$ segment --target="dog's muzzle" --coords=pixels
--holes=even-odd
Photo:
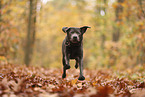
[[[77,36],[72,36],[71,38],[71,42],[75,43],[79,42],[79,37]]]
[[[73,40],[76,41],[78,40],[77,36],[73,36]]]

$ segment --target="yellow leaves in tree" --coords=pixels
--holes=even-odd
[[[126,2],[119,3],[117,2],[115,3],[113,3],[112,7],[115,8],[122,6],[122,7],[126,7]]]
[[[115,3],[111,6],[114,8],[117,8],[117,3]]]
[[[117,26],[120,26],[124,24],[123,21],[117,21],[116,25],[117,23]],[[119,15],[119,19],[122,19],[121,15],[120,17]]]
[[[7,64],[8,62],[6,57],[2,56],[0,56],[0,64],[2,65],[3,64]]]
[[[137,26],[139,31],[140,31],[144,30],[145,32],[145,25],[144,21],[140,21],[136,23],[136,27]]]

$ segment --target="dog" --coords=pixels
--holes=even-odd
[[[62,59],[63,67],[63,71],[62,78],[66,78],[66,70],[69,69],[70,69],[70,67],[69,60],[71,59],[75,59],[76,61],[75,68],[77,69],[79,65],[80,73],[80,75],[78,79],[79,80],[85,80],[85,77],[83,75],[83,34],[86,32],[87,28],[92,28],[88,26],[84,26],[79,28],[75,27],[64,27],[63,26],[62,31],[67,34],[64,40],[63,39],[62,48],[62,55],[63,55]]]

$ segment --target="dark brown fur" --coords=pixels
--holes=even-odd
[[[63,73],[62,78],[65,78],[66,76],[66,70],[69,69],[70,69],[70,67],[69,60],[71,59],[75,59],[76,61],[75,69],[76,68],[77,69],[79,65],[80,71],[80,75],[78,79],[80,80],[84,80],[86,78],[83,75],[83,34],[86,32],[87,28],[91,28],[87,26],[84,26],[80,28],[72,27],[64,27],[62,28],[63,32],[67,33],[67,35],[64,40],[62,44],[62,52],[63,56],[62,60],[63,64]]]

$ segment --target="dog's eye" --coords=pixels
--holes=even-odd
[[[71,32],[71,34],[74,34],[74,32]]]
[[[81,33],[77,32],[75,33],[79,34]]]

